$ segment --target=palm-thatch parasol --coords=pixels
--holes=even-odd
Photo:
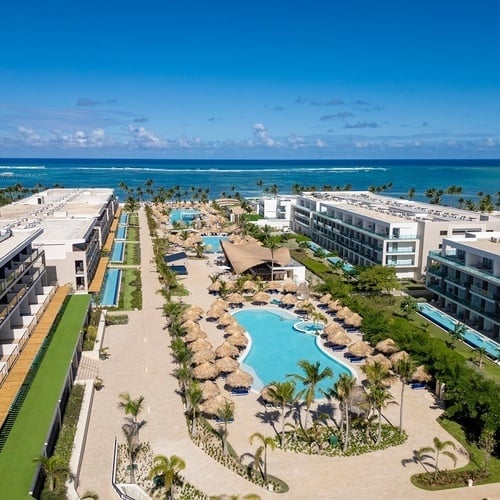
[[[358,341],[350,345],[348,348],[349,353],[350,353],[355,356],[361,357],[365,357],[371,354],[372,353],[372,349],[370,345],[366,342],[362,341]]]
[[[335,345],[344,346],[348,345],[351,341],[351,340],[349,336],[345,331],[339,330],[335,332],[328,335],[327,340],[329,342]]]
[[[221,286],[221,282],[219,281],[215,281],[209,285],[208,290],[210,292],[217,292],[219,291]]]
[[[419,365],[416,369],[411,377],[413,381],[422,382],[428,382],[432,380],[432,376],[428,373],[427,372],[424,365]]]
[[[287,282],[283,283],[282,290],[286,293],[296,293],[298,289],[298,286],[292,281],[285,281]]]
[[[198,330],[200,329],[200,325],[196,321],[189,319],[191,320],[187,320],[182,323],[181,326],[183,328],[187,331]]]
[[[205,401],[220,395],[220,390],[216,383],[210,380],[206,380],[200,384],[200,387],[202,391],[202,400]]]
[[[245,291],[251,292],[257,290],[257,286],[256,283],[250,280],[247,280],[243,283],[242,288]]]
[[[314,304],[313,304],[309,301],[305,300],[307,301],[300,301],[296,303],[295,309],[301,311],[310,311],[314,309]]]
[[[208,349],[212,349],[212,346],[209,341],[203,338],[201,338],[189,344],[189,348],[193,353],[201,350]]]
[[[357,313],[352,313],[352,314],[348,316],[344,319],[344,323],[347,325],[357,328],[361,326],[363,318]]]
[[[206,318],[212,320],[216,320],[220,318],[225,312],[225,310],[221,307],[217,307],[213,306],[207,311],[206,316]]]
[[[215,300],[213,302],[210,307],[219,308],[223,308],[221,309],[227,310],[228,306],[227,302],[223,299],[219,297]]]
[[[225,334],[233,335],[236,334],[242,334],[246,331],[245,330],[242,326],[237,323],[232,323],[225,328]]]
[[[267,285],[266,289],[270,291],[280,291],[282,288],[282,284],[276,281],[270,281]]]
[[[390,355],[398,351],[397,345],[396,344],[394,340],[390,338],[388,338],[384,340],[377,343],[375,347],[376,350],[384,354]]]
[[[245,300],[243,296],[239,293],[235,292],[236,293],[233,293],[226,299],[229,304],[241,304],[246,301]]]
[[[214,364],[221,373],[229,373],[233,372],[239,368],[239,363],[234,359],[228,356],[226,356],[216,360]]]
[[[331,294],[327,293],[326,293],[319,298],[319,302],[320,302],[323,304],[327,304],[331,301],[332,297]]]
[[[339,311],[342,307],[342,306],[339,300],[335,300],[328,303],[328,308],[329,310],[334,312]]]
[[[252,375],[240,369],[236,370],[227,376],[226,382],[229,387],[238,388],[248,388],[252,385],[253,381]]]
[[[215,365],[210,362],[205,362],[198,365],[193,368],[192,372],[195,379],[200,380],[213,380],[218,376],[219,372]]]
[[[265,403],[269,403],[273,404],[276,402],[271,393],[269,384],[268,386],[264,386],[260,393],[260,397],[263,402]]]
[[[185,322],[190,320],[194,321],[199,319],[202,316],[193,310],[187,310],[183,312],[181,316],[181,321]]]
[[[346,306],[337,311],[336,316],[340,319],[344,319],[352,315],[354,313]]]
[[[227,356],[233,357],[237,357],[238,356],[240,351],[239,350],[236,346],[229,343],[229,342],[225,341],[220,346],[219,345],[215,351],[216,357],[219,358]]]
[[[281,299],[281,303],[285,305],[294,305],[297,301],[298,300],[295,295],[289,294],[285,294]]]
[[[232,315],[227,312],[224,312],[219,318],[217,322],[219,326],[223,327],[228,326],[231,324],[235,323],[236,321]]]
[[[196,313],[200,316],[202,316],[204,312],[204,311],[200,306],[196,305],[189,305],[184,312],[190,311],[194,311]]]
[[[190,331],[183,337],[184,341],[190,343],[195,341],[199,339],[206,339],[207,337],[207,333],[200,329],[194,329]]]
[[[191,363],[195,365],[199,365],[205,362],[209,362],[214,361],[215,357],[215,353],[212,350],[208,349],[203,349],[201,350],[196,352],[192,355],[191,359]]]
[[[232,345],[238,347],[246,347],[248,344],[248,339],[245,335],[241,334],[235,334],[233,335],[232,335],[227,338],[227,342]]]
[[[373,364],[378,363],[387,368],[391,368],[392,364],[390,360],[382,354],[380,353],[373,356],[368,357],[366,363],[369,365]]]
[[[409,354],[405,351],[398,351],[390,356],[390,359],[393,367],[395,367],[401,360],[409,358]]]
[[[328,335],[333,334],[339,332],[345,332],[344,328],[338,323],[337,322],[333,322],[329,324],[323,329],[324,334]]]
[[[214,397],[207,400],[200,405],[200,409],[203,413],[207,415],[214,416],[218,415],[219,411],[228,403],[234,407],[234,402],[233,402],[226,398],[220,395]]]
[[[252,297],[252,302],[255,303],[265,303],[269,302],[270,298],[271,298],[269,294],[265,292],[259,292]]]

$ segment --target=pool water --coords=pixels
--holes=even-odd
[[[322,331],[323,330],[325,325],[322,323],[317,323],[309,321],[300,321],[302,322],[294,323],[293,328],[298,331],[304,333],[315,334]]]
[[[118,226],[115,237],[117,239],[126,239],[127,227],[128,226],[123,225],[119,225],[121,226]]]
[[[170,213],[170,223],[185,221],[183,222],[192,222],[195,218],[201,214],[201,212],[197,210],[193,209],[173,209]]]
[[[124,257],[125,243],[122,241],[118,242],[114,242],[113,249],[111,255],[111,262],[123,262]]]
[[[128,222],[128,213],[122,213],[120,216],[119,223],[122,224],[127,224]]]
[[[498,359],[500,356],[500,344],[476,331],[466,326],[463,337],[465,341],[475,348],[484,348],[487,354],[494,359]],[[426,303],[418,303],[418,309],[421,314],[440,326],[449,332],[455,330],[455,325],[459,322],[445,313]]]
[[[296,317],[283,311],[271,311],[267,309],[252,309],[236,312],[233,317],[246,329],[252,340],[251,346],[243,361],[255,375],[253,389],[260,390],[263,386],[275,381],[285,381],[288,374],[303,374],[297,363],[301,360],[306,360],[311,363],[320,362],[320,369],[328,367],[332,369],[334,376],[320,383],[316,392],[316,398],[324,397],[318,389],[329,390],[342,373],[356,375],[353,371],[346,365],[324,353],[316,344],[318,336],[301,333],[294,329],[294,325],[297,321]]]
[[[100,304],[103,306],[116,306],[118,303],[119,294],[121,277],[122,271],[119,269],[108,269],[105,278],[101,296]]]
[[[203,236],[202,239],[203,243],[205,246],[205,253],[219,253],[223,251],[220,244],[221,241],[226,241],[228,237],[218,236]]]

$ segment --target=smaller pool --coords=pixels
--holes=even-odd
[[[113,248],[111,255],[111,262],[123,262],[124,257],[125,243],[122,241],[118,241],[114,243]]]
[[[342,263],[342,268],[345,272],[350,273],[356,270],[355,269],[350,263],[346,262],[342,259],[339,257],[327,257],[327,259],[330,263],[334,265],[339,265],[337,264]]]
[[[191,222],[201,214],[201,212],[197,210],[193,209],[173,209],[170,213],[170,223],[179,222]]]
[[[220,236],[203,236],[202,239],[203,243],[205,246],[205,253],[219,253],[223,251],[220,244],[221,241],[226,241],[228,237]]]
[[[318,333],[323,331],[325,325],[321,323],[317,323],[309,321],[300,321],[302,322],[295,323],[293,326],[294,329],[300,332],[305,333],[312,334],[314,335]]]
[[[107,269],[106,275],[103,286],[102,291],[100,302],[102,306],[110,306],[114,307],[117,306],[118,302],[120,288],[121,276],[122,272],[121,269]]]
[[[121,225],[119,226],[118,226],[115,237],[117,239],[123,240],[126,239],[127,230],[127,226],[125,225]]]
[[[466,326],[463,337],[465,341],[473,347],[478,348],[484,348],[487,354],[494,360],[500,358],[500,344],[476,331]],[[420,303],[416,306],[421,314],[449,332],[453,331],[455,329],[455,325],[459,322],[447,314],[426,303]]]
[[[128,213],[122,213],[120,216],[119,223],[122,224],[128,224],[128,217],[129,217]]]

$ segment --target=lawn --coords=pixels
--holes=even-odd
[[[140,271],[136,269],[124,268],[122,271],[122,276],[119,301],[117,310],[127,310],[142,309],[142,301],[141,278]]]
[[[139,243],[128,242],[125,246],[124,265],[139,265],[141,256],[140,251],[140,247]]]
[[[127,229],[127,241],[130,242],[135,242],[139,241],[139,229],[138,227],[134,227],[129,225]]]
[[[12,499],[33,498],[28,494],[37,466],[32,460],[41,454],[48,431],[68,370],[90,300],[90,295],[73,295],[67,301],[61,318],[51,335],[50,343],[29,391],[0,456],[0,477],[3,478],[1,488],[2,498]]]

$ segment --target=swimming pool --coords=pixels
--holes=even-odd
[[[304,333],[315,334],[322,331],[324,329],[325,325],[319,322],[306,321],[294,322],[293,328],[298,331]]]
[[[220,245],[220,241],[226,241],[228,237],[218,236],[203,236],[202,239],[203,243],[205,246],[205,252],[208,253],[218,253],[222,252],[222,249]]]
[[[484,348],[487,354],[494,359],[500,358],[500,344],[476,331],[466,326],[463,337],[465,341],[473,347],[478,348]],[[417,304],[418,309],[421,314],[449,332],[454,330],[455,326],[459,322],[445,313],[426,303]]]
[[[115,237],[116,239],[120,239],[121,240],[126,239],[127,227],[126,225],[121,225],[119,226],[118,226]]]
[[[116,306],[118,302],[120,288],[121,276],[122,273],[121,269],[107,269],[106,275],[103,286],[100,303],[103,306]]]
[[[200,211],[193,209],[172,209],[169,217],[171,223],[184,221],[185,222],[192,222],[197,216],[202,215]]]
[[[275,381],[285,381],[287,374],[302,373],[297,364],[299,360],[306,360],[312,363],[320,361],[320,368],[330,367],[334,373],[334,377],[321,382],[317,388],[325,390],[329,389],[342,373],[357,375],[351,368],[326,354],[319,346],[319,337],[294,330],[293,325],[298,321],[295,316],[285,312],[266,309],[251,309],[236,312],[234,316],[237,320],[247,331],[251,338],[251,345],[242,361],[244,367],[254,374],[253,388],[260,391],[263,386]],[[322,394],[317,390],[316,397],[321,398]]]
[[[114,242],[113,249],[111,255],[111,262],[123,262],[124,257],[125,243],[122,241],[118,242]]]
[[[128,224],[128,213],[122,213],[120,216],[119,223],[122,224]]]

